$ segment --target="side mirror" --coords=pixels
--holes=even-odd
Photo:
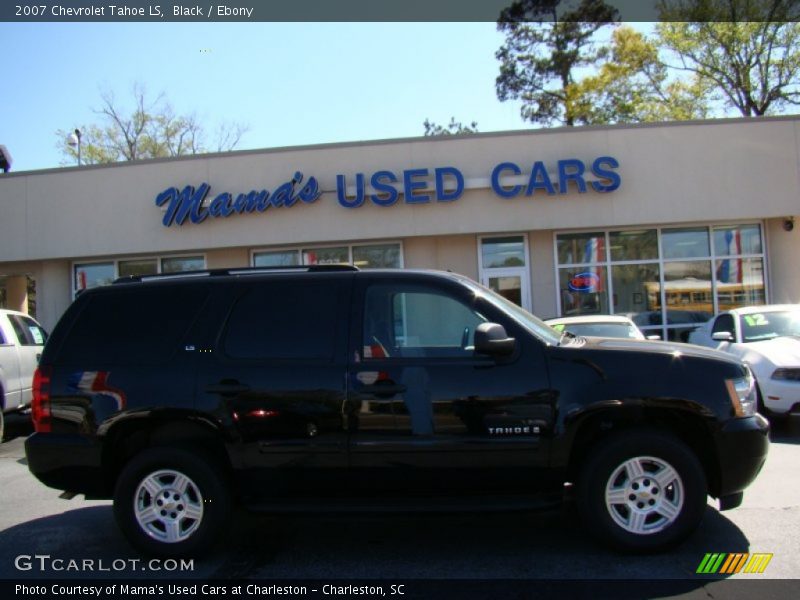
[[[712,334],[711,338],[715,341],[722,342],[734,342],[734,335],[730,332],[724,331],[720,331]]]
[[[508,355],[514,352],[516,342],[514,338],[508,337],[507,333],[502,325],[494,323],[482,323],[476,329],[474,339],[475,351],[482,354],[495,355]]]

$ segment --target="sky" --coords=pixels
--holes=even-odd
[[[452,117],[466,124],[476,120],[480,132],[531,128],[519,117],[519,103],[497,101],[494,84],[499,64],[494,55],[504,40],[494,23],[4,23],[0,24],[0,39],[6,54],[0,74],[1,105],[0,140],[13,157],[13,172],[59,167],[73,162],[59,151],[56,130],[70,130],[103,121],[94,111],[101,106],[101,92],[112,91],[122,107],[131,109],[132,88],[135,82],[143,83],[151,99],[163,92],[177,114],[195,113],[212,139],[214,130],[223,122],[243,122],[249,127],[236,150],[421,136],[426,118],[443,125]]]

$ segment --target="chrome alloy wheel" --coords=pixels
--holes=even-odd
[[[203,499],[198,487],[189,477],[175,470],[166,469],[154,472],[146,476],[138,485],[134,498],[134,512],[138,525],[151,537],[165,543],[177,543],[187,540],[200,526],[203,516]]]
[[[627,531],[639,535],[644,535],[656,533],[673,524],[681,513],[685,497],[684,485],[677,471],[668,463],[662,459],[649,456],[640,456],[629,459],[617,467],[608,480],[605,489],[605,500],[607,509],[615,523]]]

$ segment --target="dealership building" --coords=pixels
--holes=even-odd
[[[719,311],[745,304],[800,302],[800,204],[800,117],[777,117],[601,127],[566,128],[331,144],[223,153],[92,166],[0,174],[0,298],[9,309],[33,310],[44,326],[51,329],[78,292],[126,276],[204,269],[347,263],[363,268],[415,268],[452,270],[480,281],[540,316],[617,313],[631,315],[649,333],[680,341],[693,326]]]

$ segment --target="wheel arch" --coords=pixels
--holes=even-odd
[[[624,407],[604,408],[588,414],[573,426],[572,442],[566,467],[567,480],[574,482],[584,462],[600,444],[622,432],[634,430],[648,430],[655,431],[673,436],[688,446],[698,459],[703,468],[707,482],[709,493],[714,497],[720,488],[720,470],[719,461],[713,440],[713,434],[704,417],[691,411],[660,407]]]
[[[162,446],[170,446],[196,449],[216,460],[223,469],[230,472],[231,464],[226,448],[225,437],[221,427],[206,416],[188,411],[171,411],[164,414],[155,414],[142,418],[132,415],[113,424],[104,435],[102,463],[106,482],[106,488],[109,492],[113,490],[120,472],[131,459],[145,449]]]

